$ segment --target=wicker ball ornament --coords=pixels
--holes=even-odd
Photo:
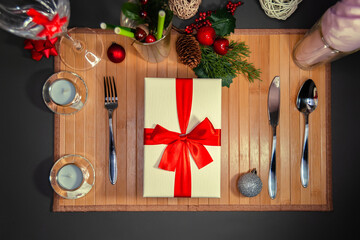
[[[192,17],[196,14],[201,3],[201,0],[169,0],[169,6],[173,13],[181,19],[188,19]]]
[[[197,41],[195,36],[186,34],[181,34],[178,38],[176,42],[176,49],[180,62],[181,62],[191,68],[193,68],[197,67],[201,60],[201,52],[199,42]]]
[[[285,20],[296,10],[298,5],[302,0],[259,0],[261,6],[265,12],[269,17],[274,18],[281,20]]]

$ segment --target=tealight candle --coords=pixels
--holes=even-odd
[[[56,104],[61,105],[66,105],[72,102],[75,97],[76,93],[76,89],[73,83],[67,80],[63,79],[60,79],[55,81],[50,85],[49,89],[49,93],[50,97]]]
[[[82,172],[80,168],[74,164],[68,164],[61,168],[58,172],[57,177],[57,181],[59,185],[63,188],[67,190],[74,190],[81,186],[83,180],[83,176]]]

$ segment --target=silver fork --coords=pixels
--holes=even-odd
[[[113,112],[118,106],[118,101],[117,94],[114,77],[104,77],[104,81],[105,101],[105,107],[108,111],[109,121],[109,134],[110,142],[109,140],[110,145],[109,150],[109,176],[111,184],[115,184],[117,180],[117,160],[114,141],[113,132],[112,118]]]

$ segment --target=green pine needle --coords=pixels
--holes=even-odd
[[[219,78],[223,79],[223,86],[229,87],[233,79],[239,74],[243,74],[251,83],[256,79],[260,80],[260,75],[261,73],[260,69],[256,69],[253,64],[248,62],[246,58],[250,55],[251,52],[245,42],[239,42],[231,41],[229,45],[229,52],[225,55],[220,55],[214,52],[213,48],[208,46],[201,46],[202,55],[202,59],[198,67],[194,68],[195,73],[200,77]]]

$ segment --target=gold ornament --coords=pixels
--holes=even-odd
[[[169,0],[169,6],[173,13],[181,19],[188,19],[194,16],[197,12],[200,4],[201,4],[201,0]]]

